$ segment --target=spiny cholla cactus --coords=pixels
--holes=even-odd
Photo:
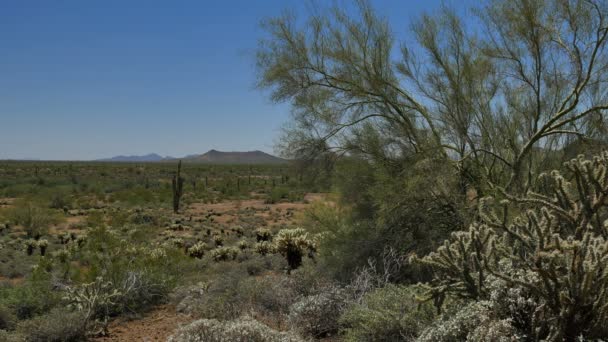
[[[249,248],[249,242],[245,240],[241,240],[237,243],[237,247],[242,250]]]
[[[86,329],[92,319],[100,318],[96,321],[103,334],[107,333],[107,328],[110,308],[115,304],[115,300],[123,295],[118,291],[111,282],[105,281],[99,276],[94,282],[66,288],[66,293],[63,299],[69,303],[68,306],[83,312],[85,316],[84,324]],[[102,317],[95,317],[100,314]]]
[[[24,247],[28,256],[31,256],[33,253],[37,245],[37,241],[33,239],[26,239],[24,243]]]
[[[43,256],[46,254],[46,249],[47,249],[49,244],[48,240],[44,239],[39,239],[36,244],[38,247],[40,251],[40,255]]]
[[[256,237],[256,241],[258,242],[265,241],[271,241],[272,239],[272,234],[270,231],[270,230],[263,228],[259,228],[255,230]]]
[[[274,253],[275,251],[274,245],[271,242],[267,241],[262,241],[257,243],[256,243],[254,247],[256,252],[262,255],[265,255]]]
[[[237,248],[233,247],[220,247],[213,250],[212,250],[210,254],[214,261],[220,261],[235,260],[238,255],[240,251]]]
[[[244,235],[244,229],[240,226],[234,226],[233,228],[232,226],[232,231],[238,236],[240,237]]]
[[[274,246],[277,252],[281,253],[286,258],[289,265],[289,269],[293,270],[302,265],[302,257],[309,251],[315,249],[315,243],[304,229],[300,228],[296,228],[294,229],[284,229],[279,232],[274,240]]]
[[[198,258],[202,258],[204,255],[207,248],[207,244],[199,241],[188,249],[187,252],[189,256]]]
[[[521,198],[505,194],[507,200],[500,202],[500,213],[496,212],[488,200],[482,201],[480,207],[482,222],[471,226],[468,231],[454,233],[451,239],[436,251],[421,259],[422,263],[429,265],[436,271],[436,278],[428,287],[430,296],[440,304],[445,295],[453,295],[480,300],[490,299],[491,293],[488,284],[489,276],[504,280],[505,286],[519,288],[526,291],[528,298],[522,298],[538,303],[538,307],[527,313],[520,327],[529,336],[550,341],[573,340],[581,336],[588,338],[600,337],[607,332],[604,326],[608,318],[608,220],[608,152],[586,161],[582,156],[564,164],[567,171],[563,176],[558,170],[540,177],[546,190],[544,194],[530,193]],[[515,206],[528,207],[526,211],[511,221],[509,211]],[[509,268],[504,267],[505,262],[509,264]]]
[[[219,247],[223,245],[224,241],[224,238],[220,235],[215,235],[213,236],[213,240],[215,244],[215,245]]]

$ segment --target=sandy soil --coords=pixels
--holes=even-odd
[[[165,341],[173,332],[180,325],[186,324],[194,320],[190,317],[182,314],[178,314],[173,306],[162,306],[148,313],[141,319],[126,321],[117,320],[112,322],[109,327],[109,336],[92,339],[92,341],[101,342],[118,341],[122,342],[125,341],[142,342]]]

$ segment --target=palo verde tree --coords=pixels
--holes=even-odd
[[[172,179],[172,185],[173,205],[173,209],[174,213],[178,213],[179,209],[180,201],[183,194],[183,184],[185,180],[181,175],[181,159],[178,164],[177,170],[175,174]]]
[[[465,20],[455,12],[445,8],[436,14],[424,16],[411,26],[412,44],[397,43],[387,20],[377,15],[366,1],[358,1],[355,9],[319,9],[303,21],[289,14],[267,20],[264,24],[267,34],[260,42],[257,57],[260,87],[271,90],[271,98],[278,102],[291,102],[293,119],[286,129],[281,147],[284,154],[297,158],[355,151],[375,160],[392,161],[413,154],[443,158],[459,172],[462,179],[505,188],[513,193],[524,194],[531,186],[536,171],[545,168],[553,153],[578,138],[605,138],[606,127],[603,116],[608,108],[606,39],[608,34],[607,2],[599,0],[485,0]]]

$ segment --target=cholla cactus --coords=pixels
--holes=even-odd
[[[45,239],[42,239],[37,241],[37,245],[40,251],[40,255],[43,256],[45,256],[46,252],[46,250],[48,247],[49,242]]]
[[[248,249],[249,247],[250,246],[248,241],[244,240],[240,240],[237,244],[237,247],[242,250]]]
[[[26,239],[24,243],[24,247],[28,256],[31,256],[36,248],[37,246],[37,241],[33,239]]]
[[[267,229],[263,228],[259,228],[255,230],[256,237],[256,241],[258,242],[265,241],[271,241],[272,239],[272,233]]]
[[[436,279],[428,286],[429,294],[439,305],[446,294],[482,300],[488,299],[491,294],[488,288],[488,275],[505,281],[506,286],[525,289],[533,301],[541,304],[526,318],[530,336],[551,341],[573,340],[582,336],[589,338],[598,338],[603,333],[593,333],[601,330],[608,319],[608,226],[606,222],[608,214],[608,152],[589,160],[580,157],[564,164],[567,171],[563,176],[558,170],[541,177],[548,189],[545,194],[529,193],[522,198],[505,194],[508,200],[501,202],[500,214],[495,212],[488,201],[482,201],[481,214],[482,222],[471,226],[468,231],[455,233],[442,247],[419,261],[430,266],[436,271]],[[529,207],[526,212],[512,220],[508,214],[512,204]],[[508,270],[501,266],[506,262],[512,266]]]
[[[203,242],[197,242],[197,243],[190,247],[187,251],[188,255],[192,257],[199,258],[199,259],[203,257],[207,248],[207,244]]]
[[[220,235],[214,235],[213,238],[213,240],[216,246],[218,247],[223,246],[224,240],[224,238]]]
[[[260,254],[263,255],[271,254],[275,252],[275,250],[274,246],[271,242],[267,241],[262,241],[255,244],[255,251]]]
[[[232,247],[220,247],[211,251],[211,254],[210,254],[214,261],[222,261],[235,260],[239,253],[239,249]]]
[[[102,334],[106,334],[110,309],[114,305],[116,300],[122,295],[114,286],[111,282],[105,281],[99,276],[94,282],[66,288],[66,292],[64,299],[70,304],[68,306],[83,312],[85,316],[84,324],[86,329],[92,319],[97,319],[96,322],[98,324]]]
[[[244,229],[240,226],[236,226],[232,227],[232,231],[239,237],[242,237],[244,234]]]
[[[300,228],[294,229],[284,229],[279,232],[274,240],[274,246],[277,252],[281,253],[286,258],[289,265],[289,269],[290,271],[299,267],[302,263],[302,257],[309,251],[315,249],[315,244],[304,229]]]

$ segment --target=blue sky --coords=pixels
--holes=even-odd
[[[262,18],[279,14],[286,9],[293,9],[301,15],[306,13],[306,2],[297,0],[219,1],[197,1],[107,0],[101,1],[63,0],[13,1],[0,1],[0,158],[73,159],[87,160],[122,154],[144,154],[152,152],[174,156],[205,152],[212,148],[220,150],[261,150],[272,153],[281,125],[289,119],[289,106],[272,104],[266,94],[255,88],[254,54],[258,40],[264,33],[258,26]],[[404,35],[411,20],[424,11],[432,11],[440,5],[440,1],[374,0],[373,4],[380,14],[388,16],[397,35]]]

